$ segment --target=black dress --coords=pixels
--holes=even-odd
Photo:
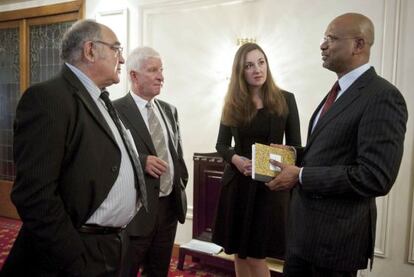
[[[271,137],[269,125],[275,122],[275,115],[270,115],[265,109],[260,109],[256,116],[248,126],[237,128],[232,128],[221,124],[220,128],[217,149],[228,162],[224,175],[214,225],[212,242],[222,246],[227,254],[237,254],[241,258],[251,257],[261,259],[266,257],[283,258],[285,251],[285,232],[290,192],[286,191],[275,192],[268,189],[263,182],[253,181],[250,176],[245,176],[239,172],[235,166],[230,163],[231,156],[236,153],[247,158],[251,159],[251,146],[256,142],[265,144],[274,143],[282,143],[284,130],[278,131],[283,135],[279,136],[278,141]],[[276,118],[286,124],[279,125],[294,124],[296,128],[290,128],[291,134],[286,134],[287,144],[300,145],[299,119],[297,113],[296,104],[292,95],[294,107],[289,107],[289,115],[285,118]],[[237,132],[235,139],[236,143],[235,150],[229,145],[226,151],[221,151],[219,144],[226,140],[226,145]]]

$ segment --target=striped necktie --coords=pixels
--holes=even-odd
[[[169,193],[172,186],[171,182],[170,165],[169,166],[168,150],[162,127],[160,122],[158,118],[155,114],[153,105],[149,101],[146,105],[147,110],[148,120],[149,129],[153,144],[157,154],[157,157],[164,161],[168,164],[167,169],[165,173],[161,175],[160,180],[160,191],[165,194]]]
[[[133,147],[132,143],[129,138],[125,132],[125,128],[122,125],[116,110],[113,105],[110,99],[109,100],[109,95],[108,91],[104,90],[101,93],[100,97],[104,102],[107,108],[108,112],[115,124],[120,134],[128,153],[133,165],[134,171],[138,182],[135,186],[137,190],[138,197],[140,198],[142,204],[148,212],[147,192],[145,183],[144,175],[140,161]]]

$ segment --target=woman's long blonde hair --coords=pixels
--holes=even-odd
[[[274,82],[270,70],[268,60],[266,55],[260,46],[254,43],[246,43],[239,48],[234,59],[229,87],[226,95],[221,119],[222,123],[228,126],[240,127],[249,123],[255,116],[257,112],[257,109],[252,99],[252,96],[248,89],[248,85],[244,77],[244,71],[246,56],[248,53],[256,49],[263,53],[267,66],[267,78],[261,89],[261,95],[263,103],[263,106],[268,112],[282,116],[288,113],[286,101],[281,91]]]

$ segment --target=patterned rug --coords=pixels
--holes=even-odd
[[[191,261],[185,261],[183,271],[177,269],[177,262],[178,262],[176,258],[172,258],[170,265],[170,271],[168,275],[170,277],[191,277],[195,276],[202,277],[226,277],[235,276],[228,273],[224,272],[212,267],[196,263],[192,263]],[[10,250],[15,240],[17,234],[21,226],[21,222],[17,220],[0,217],[0,271]]]
[[[201,264],[195,263],[193,263],[189,261],[185,261],[183,271],[178,270],[177,267],[177,259],[173,258],[172,259],[170,265],[170,270],[168,276],[171,277],[190,277],[194,276],[209,277],[213,277],[217,276],[224,277],[231,277],[235,275],[225,272],[213,267]]]
[[[0,220],[0,269],[1,269],[8,254],[14,242],[21,225],[21,222],[18,220],[1,217]]]

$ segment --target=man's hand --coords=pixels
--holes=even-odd
[[[252,161],[242,156],[235,154],[232,158],[232,162],[243,175],[247,176],[251,176],[252,166]]]
[[[153,177],[158,179],[163,174],[166,172],[168,164],[167,163],[156,156],[150,155],[148,155],[147,158],[145,166],[145,172],[152,176]]]
[[[276,190],[274,191],[283,190],[288,190],[292,188],[297,184],[299,180],[299,176],[300,168],[296,166],[292,165],[287,165],[274,160],[270,160],[271,164],[280,168],[281,168],[281,171],[278,176],[266,184],[271,190]]]
[[[284,149],[285,150],[292,151],[294,154],[296,158],[297,153],[296,149],[294,148],[296,147],[290,146],[279,144],[272,144],[271,142],[270,146],[276,148]]]

